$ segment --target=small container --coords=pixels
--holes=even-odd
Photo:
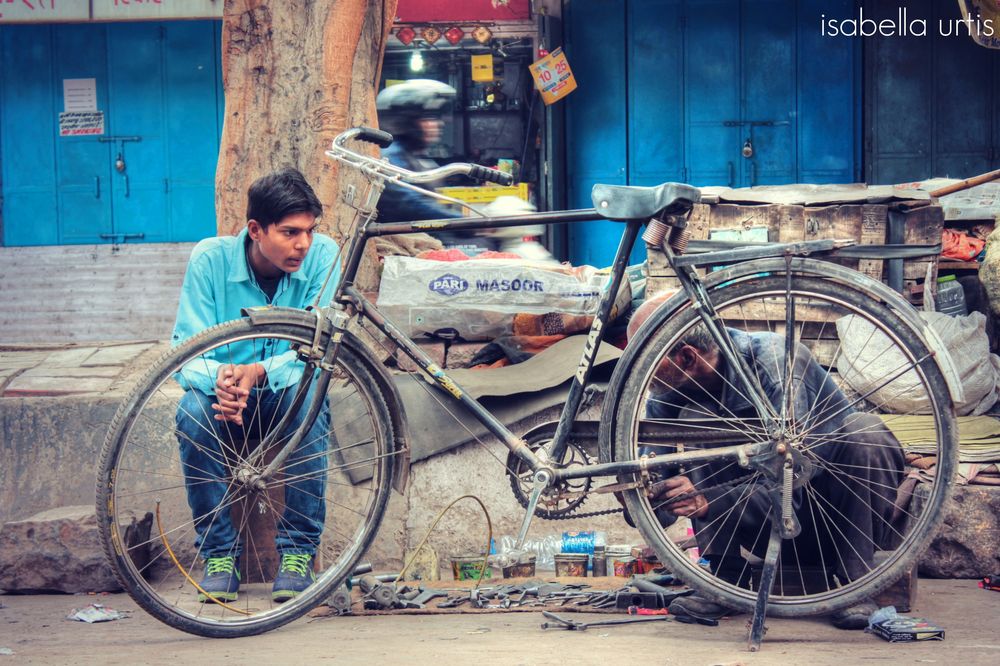
[[[948,275],[938,278],[938,290],[936,302],[936,310],[942,313],[953,316],[963,316],[968,314],[965,299],[964,290],[954,275]]]
[[[657,555],[653,549],[647,546],[637,546],[632,548],[631,555],[636,561],[636,574],[650,573],[660,566]]]
[[[607,563],[604,546],[595,546],[593,558],[593,571],[592,575],[595,577],[603,577],[607,576]]]
[[[627,578],[632,576],[637,573],[637,561],[631,556],[614,559],[613,564],[614,576]]]
[[[556,577],[586,577],[589,557],[586,553],[559,553],[554,556]]]
[[[606,574],[613,574],[614,570],[614,560],[622,558],[629,557],[631,553],[631,545],[627,544],[609,544],[605,546],[606,566]]]
[[[536,565],[536,556],[533,554],[526,554],[521,557],[520,561],[502,568],[502,575],[504,579],[509,578],[532,577],[535,575]]]
[[[451,558],[454,580],[477,580],[483,567],[484,555],[474,555],[456,556]],[[482,578],[491,578],[491,571],[487,563],[487,568]]]

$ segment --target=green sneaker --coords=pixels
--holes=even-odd
[[[312,568],[313,554],[299,554],[283,553],[278,574],[274,582],[272,592],[272,600],[280,603],[291,599],[297,596],[309,587],[315,581],[315,575]]]
[[[209,557],[206,561],[205,573],[199,585],[205,591],[198,594],[198,600],[203,603],[208,601],[210,597],[220,601],[233,601],[237,600],[240,583],[239,564],[238,558],[233,556]]]

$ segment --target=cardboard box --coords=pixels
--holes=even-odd
[[[899,615],[871,626],[870,632],[890,642],[907,642],[933,640],[944,640],[945,632],[943,628],[937,626],[922,618],[916,618]]]

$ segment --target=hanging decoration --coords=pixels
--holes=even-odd
[[[423,40],[429,44],[433,44],[439,40],[441,36],[441,31],[433,26],[428,26],[421,31],[420,35]]]
[[[396,32],[396,38],[404,45],[409,46],[416,36],[416,31],[411,27],[406,26],[399,28]]]
[[[462,40],[466,33],[458,26],[453,26],[444,32],[445,39],[452,45],[456,45]]]
[[[494,38],[494,34],[488,24],[404,24],[394,29],[394,35],[399,42],[405,46],[411,46],[418,37],[431,46],[443,37],[453,46],[459,46],[462,41],[470,37],[482,45],[488,45]],[[0,0],[1,5],[4,0]]]
[[[493,36],[491,31],[485,26],[476,26],[472,32],[472,36],[479,44],[486,44]]]

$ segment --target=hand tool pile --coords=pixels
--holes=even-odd
[[[351,585],[361,589],[363,608],[367,610],[415,609],[436,608],[506,609],[532,607],[571,607],[575,610],[617,610],[635,615],[646,615],[648,610],[666,609],[673,599],[693,593],[689,587],[664,586],[673,582],[672,576],[645,574],[632,576],[623,587],[612,590],[593,590],[588,584],[549,582],[534,580],[468,589],[450,588],[426,588],[419,584],[397,585],[394,581],[395,575],[365,575],[352,579]],[[342,614],[350,613],[351,604],[350,589],[345,585],[331,596],[327,604]]]

